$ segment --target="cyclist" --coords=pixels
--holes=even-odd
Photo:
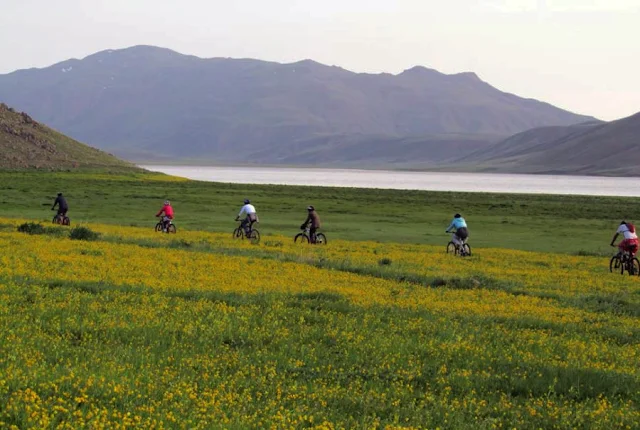
[[[245,215],[247,216],[242,220],[241,226],[244,230],[246,235],[248,235],[250,231],[252,226],[255,222],[259,222],[255,207],[251,203],[250,199],[245,199],[244,204],[235,220],[239,221],[242,216]]]
[[[308,213],[307,218],[300,228],[303,230],[309,225],[310,227],[310,238],[312,243],[316,243],[316,232],[321,226],[320,218],[315,210],[314,206],[311,205],[307,207]]]
[[[452,236],[452,240],[457,247],[462,246],[467,239],[469,234],[468,233],[467,224],[464,218],[458,213],[457,213],[450,224],[446,229],[445,233],[450,233],[452,228],[456,229]]]
[[[51,209],[51,210],[55,210],[56,204],[58,207],[57,216],[61,216],[64,218],[66,215],[68,211],[68,204],[61,191],[57,195],[57,196]]]
[[[623,252],[628,252],[632,255],[635,255],[638,251],[639,243],[637,233],[634,225],[623,220],[620,224],[616,232],[613,237],[610,245],[615,247],[615,242],[619,235],[622,234],[624,238],[618,245],[619,251],[618,255],[622,255]]]
[[[162,221],[163,227],[163,232],[167,231],[170,222],[174,217],[174,211],[169,200],[165,200],[163,206],[160,211],[156,215],[156,217],[160,217],[163,213]]]

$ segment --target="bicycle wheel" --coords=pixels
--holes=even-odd
[[[177,231],[176,226],[174,224],[170,224],[167,228],[167,233],[174,233],[174,235]]]
[[[462,247],[462,255],[469,256],[471,256],[471,249],[469,244],[465,243]]]
[[[309,239],[307,235],[303,233],[298,233],[294,238],[294,242],[297,243],[301,244],[305,244],[309,243]]]
[[[55,224],[59,224],[58,216],[56,215],[55,215],[52,220],[52,223]]]
[[[70,226],[70,218],[65,216],[62,221],[62,225],[66,226]]]
[[[235,229],[233,233],[233,237],[238,239],[242,239],[244,235],[244,232],[242,228],[239,227]]]
[[[255,244],[256,244],[260,242],[260,234],[258,230],[252,230],[249,234],[249,238],[252,243]]]
[[[635,258],[630,259],[628,263],[628,267],[627,270],[630,276],[640,276],[640,262],[637,258],[633,257]]]
[[[620,270],[620,274],[623,275],[627,266],[628,263],[625,256],[624,256],[620,258],[620,261],[618,269]]]
[[[619,259],[617,255],[615,255],[610,259],[609,268],[611,273],[612,273],[619,268],[620,264],[620,263]]]
[[[163,230],[163,226],[161,222],[158,222],[155,227],[155,231],[158,232],[162,232]]]
[[[320,244],[325,245],[327,244],[327,240],[326,236],[322,233],[318,233],[316,236],[316,244]]]
[[[453,242],[449,242],[447,245],[446,250],[447,254],[457,255],[458,254],[458,250],[454,243]]]

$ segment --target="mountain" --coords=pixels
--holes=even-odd
[[[27,168],[45,168],[49,169],[72,168],[82,168],[86,167],[97,168],[135,169],[138,168],[111,155],[78,142],[63,135],[33,120],[28,114],[17,112],[3,103],[0,104],[0,168],[6,169]]]
[[[455,161],[460,166],[470,166],[474,170],[523,173],[550,173],[629,176],[640,176],[640,113],[630,117],[608,123],[596,121],[565,127],[546,127],[533,129],[516,135]]]
[[[450,133],[446,134],[411,137],[399,137],[379,135],[346,135],[318,137],[302,140],[293,145],[288,145],[268,150],[268,154],[258,152],[253,155],[258,159],[269,157],[277,159],[286,164],[297,165],[326,165],[338,167],[353,167],[366,166],[372,168],[384,168],[390,165],[396,168],[412,168],[417,169],[432,168],[455,160],[457,156],[483,149],[501,140],[500,136],[494,135]]]
[[[443,145],[437,152],[447,152],[445,159],[461,154],[445,146],[451,145],[470,153],[477,149],[479,140],[488,145],[496,140],[534,127],[575,124],[593,119],[562,110],[545,103],[501,92],[471,73],[447,75],[425,67],[415,67],[397,75],[356,73],[308,60],[287,64],[245,59],[212,58],[204,59],[150,46],[137,46],[128,49],[103,51],[79,60],[68,60],[43,69],[22,70],[0,76],[0,99],[30,112],[35,117],[80,140],[89,141],[103,149],[138,159],[161,158],[193,158],[224,162],[250,162],[279,163],[304,159],[313,163],[318,159],[341,159],[343,143],[346,151],[361,152],[358,162],[366,163],[369,144],[379,147],[379,162],[389,163],[404,153],[411,153],[413,161],[433,163],[432,148]],[[442,135],[450,135],[444,143]]]

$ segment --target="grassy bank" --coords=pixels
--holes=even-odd
[[[49,220],[51,213],[48,208],[58,191],[63,191],[69,200],[71,217],[74,223],[97,222],[153,227],[155,221],[153,217],[165,198],[171,199],[176,211],[176,224],[183,229],[230,232],[235,228],[233,220],[246,196],[256,204],[261,220],[260,230],[265,234],[293,235],[306,215],[305,207],[309,204],[315,205],[323,220],[325,230],[330,239],[369,240],[404,243],[445,244],[448,239],[444,231],[454,212],[461,212],[470,224],[471,244],[476,247],[499,247],[528,250],[604,255],[610,252],[608,244],[614,230],[622,218],[633,220],[640,209],[640,199],[629,198],[408,191],[317,187],[228,184],[180,180],[157,174],[135,174],[111,175],[71,173],[1,172],[0,177],[0,198],[3,216]]]
[[[610,273],[600,258],[486,248],[471,258],[446,257],[439,246],[336,241],[324,247],[296,246],[286,237],[272,236],[258,245],[232,239],[228,234],[189,231],[176,236],[153,233],[148,229],[89,224],[100,236],[94,241],[67,240],[68,227],[57,227],[35,236],[16,232],[19,221],[3,218],[0,223],[0,307],[0,428],[317,428],[440,428],[444,429],[633,428],[640,418],[638,385],[639,278]]]

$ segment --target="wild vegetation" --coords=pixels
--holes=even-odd
[[[46,173],[22,171],[18,172],[0,172],[0,195],[3,216],[35,219],[49,222],[52,213],[49,209],[58,191],[63,191],[69,202],[72,224],[91,222],[154,227],[156,214],[165,199],[170,199],[176,211],[176,224],[183,229],[230,232],[236,227],[234,221],[244,198],[250,198],[257,208],[261,221],[260,231],[264,234],[293,235],[306,216],[306,206],[313,203],[318,210],[329,238],[407,243],[445,244],[449,237],[444,232],[454,213],[461,212],[470,224],[472,246],[505,248],[600,255],[609,255],[612,249],[607,246],[616,227],[622,219],[634,221],[640,211],[640,200],[629,198],[442,192],[230,184],[189,181],[158,174],[144,173],[125,173],[114,175],[99,173]]]
[[[0,219],[0,414],[0,428],[470,428],[634,428],[640,420],[640,278],[609,273],[607,251],[599,239],[609,240],[617,217],[635,211],[636,199],[491,195],[209,184],[145,173],[115,175],[13,172],[0,174],[4,217]],[[463,258],[446,256],[444,229],[453,211],[462,207],[471,225],[474,256]],[[253,197],[261,215],[263,239],[258,245],[232,238],[233,219],[244,196]],[[295,245],[292,238],[310,201],[320,210],[330,242],[327,246]],[[173,198],[179,234],[154,233],[154,214],[165,197]],[[56,190],[63,188],[71,206],[72,228],[50,224],[49,206]],[[554,226],[569,210],[581,214],[562,227],[593,229],[595,238],[560,232]],[[424,228],[419,230],[414,207],[425,207]],[[497,248],[501,245],[516,248],[568,251],[556,253]],[[82,240],[70,240],[73,228]],[[519,238],[510,241],[505,231]]]
[[[12,249],[0,259],[0,406],[0,427],[136,427],[235,428],[258,427],[335,428],[371,427],[454,428],[632,428],[640,420],[638,360],[640,327],[639,278],[610,274],[603,258],[484,249],[471,258],[452,258],[435,246],[333,241],[327,247],[294,245],[290,237],[274,236],[258,245],[232,239],[230,234],[191,231],[173,235],[154,233],[151,229],[92,224],[87,227],[101,233],[99,241],[82,242],[49,235],[28,235],[17,231],[20,220],[3,219],[0,240],[1,249]]]

